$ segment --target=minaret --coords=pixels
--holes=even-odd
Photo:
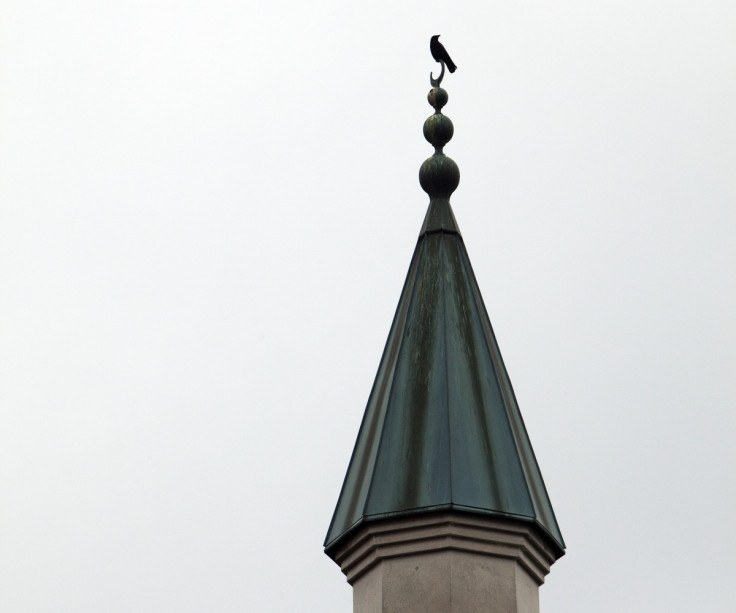
[[[436,111],[424,122],[424,135],[436,152],[420,166],[419,180],[430,201],[326,540],[325,551],[340,567],[353,589],[354,613],[539,613],[538,589],[554,562],[563,555],[565,546],[450,203],[450,197],[459,184],[459,169],[442,151],[453,135],[453,124],[441,111],[449,99],[441,85],[444,65],[427,98]]]

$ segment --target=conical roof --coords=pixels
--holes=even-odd
[[[449,194],[460,180],[456,165],[441,153],[441,147],[423,166],[422,184],[432,197],[406,279],[340,495],[324,545],[329,556],[338,544],[363,522],[441,510],[452,510],[513,519],[535,524],[559,557],[565,547],[471,264],[449,202]],[[427,185],[425,166],[454,167],[454,185],[444,194]]]

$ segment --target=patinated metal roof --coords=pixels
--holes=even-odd
[[[559,557],[565,547],[475,276],[448,199],[460,179],[455,164],[443,155],[441,145],[423,167],[434,164],[433,176],[419,176],[431,200],[406,279],[325,544],[328,556],[344,537],[363,522],[446,509],[516,519],[537,525]]]

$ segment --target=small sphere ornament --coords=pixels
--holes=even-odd
[[[435,108],[437,112],[440,112],[440,109],[446,105],[448,101],[449,97],[447,91],[440,87],[433,87],[430,91],[428,95],[428,100],[431,106]]]

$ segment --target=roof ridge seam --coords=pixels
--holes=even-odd
[[[451,408],[450,403],[450,384],[448,354],[448,341],[447,332],[448,328],[447,321],[448,312],[447,303],[447,289],[445,280],[443,278],[442,283],[443,319],[443,330],[445,353],[446,410],[447,420],[448,446],[448,463],[450,490],[450,504],[452,505],[455,501],[453,484],[454,484],[452,465],[453,453],[452,442],[451,419],[450,412]],[[447,257],[445,241],[440,241],[443,257]],[[446,234],[454,234],[460,237],[456,232],[442,232]]]
[[[521,441],[516,430],[513,417],[517,415],[521,420],[521,425],[528,441],[528,436],[506,367],[484,302],[471,265],[465,272],[471,276],[472,298],[479,315],[483,332],[486,337],[485,347],[493,365],[493,374],[499,389],[507,417],[516,455],[524,477],[523,485],[535,516],[539,518],[539,510],[535,495],[531,488],[531,476],[521,448]],[[508,414],[509,406],[515,407],[514,416]],[[469,256],[466,249],[466,260],[470,262]],[[537,472],[541,473],[537,465]]]

